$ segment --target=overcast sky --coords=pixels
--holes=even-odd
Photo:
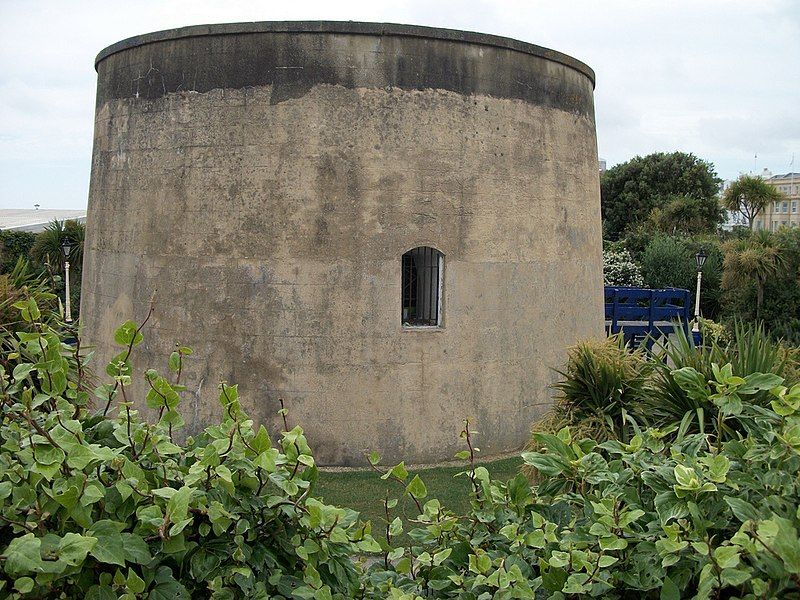
[[[112,0],[47,2],[0,0],[0,207],[5,208],[82,208],[86,206],[90,166],[96,77],[92,62],[100,49],[123,38],[152,31],[193,24],[265,20],[356,20],[395,22],[470,30],[507,36],[565,52],[592,66],[598,76],[595,96],[599,152],[609,166],[654,151],[686,150],[714,163],[723,179],[766,167],[776,173],[789,171],[793,153],[797,154],[793,169],[800,172],[800,0],[703,0],[467,1],[304,1]]]

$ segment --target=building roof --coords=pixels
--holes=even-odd
[[[796,172],[781,174],[776,174],[766,180],[768,181],[774,180],[793,179],[800,180],[800,173]]]
[[[11,230],[37,232],[41,231],[50,223],[55,220],[75,220],[81,222],[85,222],[87,211],[86,209],[42,209],[38,210],[30,209],[0,209],[0,229],[5,230]]]

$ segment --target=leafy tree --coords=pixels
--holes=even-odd
[[[722,222],[724,218],[724,213],[716,197],[702,198],[687,196],[674,196],[661,207],[657,207],[652,210],[650,217],[657,229],[663,232],[671,234],[681,233],[689,235],[707,233],[713,233]]]
[[[762,317],[771,331],[777,335],[791,339],[800,340],[800,228],[780,228],[774,235],[782,261],[782,267],[777,274],[769,279],[765,286],[764,293],[764,302]]]
[[[649,219],[654,208],[662,206],[678,197],[695,199],[709,208],[701,210],[701,214],[707,211],[712,213],[720,181],[712,164],[688,153],[674,152],[651,154],[643,157],[639,156],[608,169],[601,180],[602,213],[606,234],[612,239],[619,239],[625,230]],[[716,221],[708,226],[713,229]],[[684,206],[691,204],[686,200]]]
[[[723,245],[724,259],[724,267],[722,279],[722,286],[728,293],[736,293],[740,290],[754,284],[756,289],[756,305],[755,318],[759,321],[764,300],[764,293],[765,287],[770,278],[779,274],[784,264],[784,260],[775,236],[767,231],[759,231],[746,238],[727,242]]]
[[[694,256],[682,239],[670,236],[656,236],[649,244],[644,251],[641,259],[643,275],[647,286],[654,289],[673,287],[692,290],[696,275],[696,262]]]
[[[739,212],[748,222],[749,228],[752,232],[754,219],[769,203],[781,200],[786,197],[776,188],[768,184],[758,176],[742,175],[724,192],[722,201],[725,208],[732,211]]]

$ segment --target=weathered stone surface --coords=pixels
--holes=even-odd
[[[247,411],[276,432],[278,397],[286,400],[291,422],[303,424],[321,464],[355,464],[375,448],[391,459],[431,461],[449,457],[457,449],[462,418],[475,417],[484,453],[508,451],[523,445],[532,422],[550,405],[551,368],[563,364],[565,347],[582,338],[602,334],[602,274],[599,196],[591,72],[521,50],[464,41],[388,34],[266,32],[169,37],[101,54],[81,317],[89,341],[96,344],[100,362],[112,356],[112,331],[123,319],[143,317],[153,290],[158,289],[156,307],[136,367],[160,367],[177,341],[195,348],[184,378],[192,388],[183,408],[191,432],[218,419],[217,382],[237,382]],[[401,254],[423,244],[444,252],[443,326],[438,330],[406,330],[400,324]],[[236,87],[212,87],[238,59]],[[309,71],[288,86],[277,70]],[[531,94],[507,94],[512,79]],[[166,74],[159,93],[152,73]]]

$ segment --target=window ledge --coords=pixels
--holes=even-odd
[[[426,331],[430,332],[443,331],[443,327],[438,325],[434,326],[424,325],[402,325],[401,328],[404,331]]]

